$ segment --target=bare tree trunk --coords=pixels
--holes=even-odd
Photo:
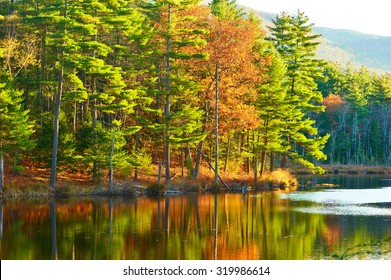
[[[274,170],[274,152],[271,152],[270,155],[270,165],[269,169],[270,167],[270,172],[273,172]]]
[[[96,104],[97,102],[95,98],[92,101],[92,119],[93,139],[93,148],[92,154],[93,152],[92,173],[93,180],[98,180],[100,183],[100,177],[98,169],[97,156],[97,148],[98,150],[97,143],[97,123],[98,119],[97,108]],[[93,83],[93,87],[92,91],[94,95],[95,93],[95,82],[93,78],[92,85]]]
[[[16,29],[15,27],[15,23],[11,22],[11,24],[9,28],[9,38],[11,38],[15,37],[15,33]],[[10,0],[10,8],[9,12],[10,16],[16,15],[15,14],[15,0]]]
[[[166,121],[165,122],[164,147],[165,169],[165,179],[166,187],[170,185],[170,154],[169,131],[170,107],[170,100],[171,78],[170,80],[171,68],[170,62],[171,42],[170,32],[171,24],[171,5],[169,2],[168,6],[167,17],[168,35],[166,39],[166,54],[167,52],[166,61],[166,88],[165,113],[165,117]]]
[[[200,141],[200,142],[198,145],[197,150],[196,163],[194,172],[193,176],[196,181],[198,177],[201,164],[202,156],[201,152],[202,153],[204,141]],[[202,129],[202,133],[205,133],[206,129],[207,121],[208,117],[209,105],[206,105],[205,112],[204,120],[204,124]]]
[[[195,172],[192,157],[190,148],[189,144],[186,144],[185,151],[185,161],[188,161],[188,164],[191,166],[188,166],[189,170],[188,169],[189,174],[188,174],[190,178],[194,179],[195,177]]]
[[[58,84],[57,93],[55,97],[55,104],[54,125],[53,143],[52,158],[51,171],[50,180],[50,188],[54,190],[56,181],[56,177],[57,157],[58,149],[59,127],[59,121],[60,109],[63,87],[63,66],[61,66],[61,67],[58,74]]]
[[[138,130],[135,134],[135,154],[138,155],[139,151],[139,134]],[[138,179],[138,169],[136,165],[134,173],[134,181],[136,182]],[[138,110],[137,106],[135,110],[136,118],[136,126],[140,125],[139,124],[138,115]]]
[[[59,119],[61,102],[63,90],[64,68],[61,61],[59,61],[61,65],[58,72],[57,83],[57,92],[55,98],[54,126],[53,139],[52,160],[51,169],[50,182],[49,184],[50,188],[54,190],[56,181],[56,173],[57,159],[58,149],[59,127]],[[68,14],[68,1],[66,0],[65,3],[64,14],[64,18],[67,18]],[[60,48],[58,58],[62,59],[64,50]],[[65,32],[65,26],[64,29]]]
[[[282,156],[280,167],[283,169],[284,168],[286,168],[287,162],[287,153],[283,153]]]
[[[162,167],[162,163],[159,159],[158,164],[158,183],[160,186],[161,182],[161,173]]]
[[[215,168],[214,185],[217,185],[218,181],[219,174],[218,169],[218,164],[219,152],[218,148],[219,144],[218,138],[219,134],[218,124],[219,118],[219,114],[218,109],[219,109],[218,105],[219,99],[219,79],[218,66],[216,63],[215,74],[216,87],[215,90]]]
[[[3,192],[4,190],[4,156],[2,152],[0,152],[0,192]]]
[[[181,178],[184,178],[184,172],[185,162],[186,154],[185,156],[184,148],[181,148]]]
[[[115,144],[115,139],[116,129],[114,126],[113,131],[111,147],[110,160],[110,165],[109,182],[109,188],[111,192],[113,189],[113,160]]]
[[[257,185],[258,177],[258,155],[255,155],[254,160],[254,182],[255,186]]]
[[[260,170],[259,172],[261,177],[263,174],[265,169],[266,155],[266,151],[263,150],[261,153],[261,164]]]
[[[226,154],[224,165],[224,169],[225,173],[227,171],[227,167],[229,159],[230,148],[231,144],[231,134],[232,133],[228,132],[228,140]]]
[[[194,172],[194,179],[196,179],[198,178],[201,162],[202,156],[201,152],[202,154],[203,145],[204,141],[202,141],[198,144],[197,151],[196,164]]]

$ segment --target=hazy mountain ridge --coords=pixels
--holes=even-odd
[[[360,66],[363,65],[371,69],[378,71],[387,72],[391,72],[391,37],[381,36],[362,33],[357,31],[342,29],[335,29],[331,28],[314,26],[314,32],[322,35],[321,44],[318,49],[318,56],[323,59],[336,62],[344,66],[349,62],[356,66]],[[273,26],[272,19],[276,17],[276,14],[258,11],[244,7],[247,10],[253,10],[257,15],[261,17],[263,21],[262,25],[267,31],[267,27]]]
[[[350,30],[334,29],[322,27],[314,27],[314,32],[322,35],[322,43],[318,51],[319,56],[325,59],[335,61],[345,65],[347,60],[356,65],[363,65],[376,70],[387,71],[391,71],[391,37],[388,37],[366,34]],[[341,55],[335,55],[334,51],[339,51]]]

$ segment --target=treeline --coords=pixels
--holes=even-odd
[[[185,166],[188,176],[197,179],[202,161],[214,162],[216,183],[219,169],[236,171],[240,168],[254,173],[254,178],[266,171],[271,171],[277,166],[284,167],[293,162],[306,166],[314,172],[323,172],[314,162],[390,164],[390,76],[371,74],[366,70],[342,69],[315,58],[319,35],[313,34],[310,21],[301,11],[294,15],[283,13],[276,18],[269,34],[261,28],[260,19],[239,9],[234,0],[214,0],[206,7],[197,0],[88,0],[84,1],[66,0],[11,0],[0,2],[0,153],[1,189],[4,182],[4,163],[15,171],[22,169],[24,155],[31,161],[48,164],[51,168],[50,187],[55,188],[57,168],[89,173],[99,183],[107,173],[110,186],[116,173],[137,178],[140,172],[150,172],[151,163],[164,162],[166,185],[170,182],[172,166]]]
[[[348,65],[343,69],[331,63],[324,68],[324,74],[327,78],[327,82],[318,82],[319,90],[321,90],[324,96],[323,103],[326,107],[326,111],[316,117],[319,130],[330,134],[330,138],[324,150],[328,157],[328,163],[333,164],[374,165],[391,165],[391,74],[380,74],[372,73],[364,67],[360,69],[355,69]]]

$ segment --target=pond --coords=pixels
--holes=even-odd
[[[113,259],[138,260],[161,259],[165,260],[254,259],[285,260],[328,259],[391,259],[391,177],[371,176],[323,176],[299,178],[305,189],[290,193],[276,192],[237,194],[205,194],[171,195],[157,199],[141,197],[136,199],[112,197],[95,197],[56,199],[8,199],[0,201],[0,259],[57,259],[102,260]],[[314,189],[307,188],[309,184],[318,186]]]

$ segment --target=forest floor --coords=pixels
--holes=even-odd
[[[144,174],[139,171],[138,180],[121,175],[115,177],[112,190],[108,189],[108,178],[107,173],[100,182],[92,180],[90,174],[84,170],[80,171],[75,170],[71,171],[65,169],[57,171],[57,177],[56,190],[54,194],[61,195],[113,194],[132,196],[138,195],[146,190],[153,194],[157,194],[164,191],[164,170],[162,173],[162,184],[158,185],[157,166],[152,166],[156,173]],[[267,174],[258,179],[258,183],[254,187],[254,178],[252,172],[237,171],[234,173],[221,170],[220,175],[227,186],[233,191],[240,192],[243,187],[250,187],[254,190],[274,190],[279,189],[284,190],[288,190],[297,188],[297,181],[295,176],[306,175],[312,174],[307,170],[302,168],[293,167],[289,171],[285,170],[277,170],[271,174]],[[17,172],[5,169],[5,186],[4,191],[0,196],[19,196],[23,195],[32,196],[52,195],[53,193],[49,188],[50,169],[41,164],[25,163],[23,171]],[[172,168],[172,180],[170,184],[170,191],[193,192],[215,191],[217,190],[226,191],[227,189],[220,181],[218,189],[213,184],[214,172],[206,166],[203,166],[200,171],[199,177],[197,181],[190,179],[186,171],[182,171],[182,168]],[[360,175],[383,174],[391,174],[391,166],[366,166],[344,165],[336,165],[330,166],[323,166],[327,174],[343,174]]]

